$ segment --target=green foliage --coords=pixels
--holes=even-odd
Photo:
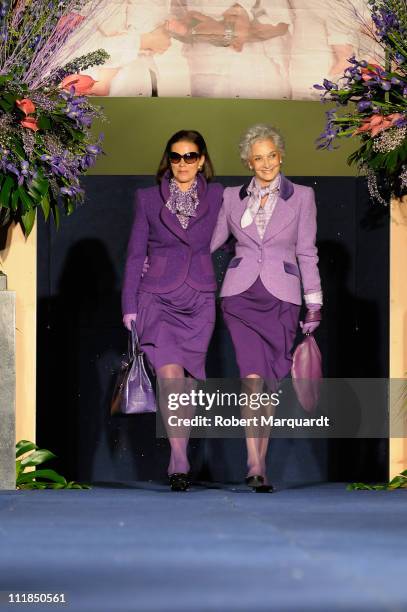
[[[389,490],[401,489],[407,488],[407,470],[405,470],[393,478],[390,482],[382,484],[368,484],[359,482],[355,483],[352,483],[347,486],[347,490],[351,491],[356,490],[372,490],[376,491]]]
[[[52,469],[38,469],[27,471],[27,468],[35,467],[55,458],[55,456],[51,451],[44,449],[40,449],[35,443],[25,440],[21,440],[16,445],[16,487],[19,489],[90,489],[89,485],[77,483],[73,481],[68,481],[62,476]]]

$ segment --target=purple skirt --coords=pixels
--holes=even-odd
[[[138,311],[136,325],[141,347],[147,357],[150,367],[155,371],[164,365],[175,364],[183,366],[195,379],[206,379],[205,368],[206,355],[215,324],[215,297],[213,292],[199,292],[185,283],[178,288],[165,294],[140,292],[138,296]]]
[[[274,381],[283,379],[290,371],[292,363],[292,350],[298,325],[300,306],[280,300],[267,291],[259,276],[252,286],[243,293],[222,298],[222,307],[224,319],[231,336],[241,377],[243,378],[251,374],[257,374],[266,380]]]

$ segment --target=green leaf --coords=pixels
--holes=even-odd
[[[42,197],[41,201],[41,205],[43,212],[45,220],[48,220],[50,209],[50,203],[48,194],[46,194]]]
[[[52,481],[66,486],[67,482],[65,478],[57,473],[55,470],[49,469],[41,469],[39,470],[35,470],[27,473],[20,476],[18,483],[19,484],[31,481],[32,480],[43,479]]]
[[[9,201],[10,193],[14,185],[14,181],[12,177],[10,176],[6,176],[5,180],[2,187],[0,194],[0,204],[4,207],[9,208],[10,206]]]
[[[55,225],[57,229],[59,229],[60,221],[60,212],[59,208],[57,204],[56,204],[50,208],[53,216]]]
[[[35,466],[57,457],[51,451],[44,449],[39,449],[30,454],[30,455],[22,460],[22,465],[26,467],[29,466]]]
[[[38,449],[37,445],[34,443],[30,441],[24,440],[20,440],[16,445],[16,458],[17,458],[26,453],[32,450],[34,450]]]
[[[32,208],[20,216],[23,227],[24,232],[26,236],[29,236],[33,228],[36,216],[36,208]]]
[[[16,482],[17,482],[19,477],[23,470],[22,466],[21,465],[21,461],[17,460],[16,463]]]
[[[14,141],[13,144],[13,152],[15,152],[21,160],[25,160],[26,159],[26,155],[23,148],[19,142],[18,141]]]
[[[347,485],[346,489],[349,490],[362,490],[371,488],[367,485],[363,483],[359,483],[352,483],[348,485]]]
[[[19,195],[20,199],[24,206],[26,211],[28,211],[36,206],[34,202],[28,194],[24,186],[19,186],[17,190]]]
[[[9,103],[9,104],[14,105],[17,99],[17,96],[18,95],[7,92],[3,94],[4,99]]]
[[[38,191],[40,195],[44,195],[48,192],[49,184],[48,180],[44,178],[36,177],[38,178],[33,179],[32,183],[32,187],[37,191]]]
[[[4,111],[8,113],[12,111],[13,107],[13,105],[12,105],[5,100],[1,98],[0,99],[0,106]]]
[[[19,194],[18,190],[14,190],[14,191],[11,198],[11,207],[13,211],[16,211],[18,207],[18,204]]]
[[[75,210],[75,204],[71,201],[73,200],[68,200],[65,207],[66,208],[66,212],[68,216],[72,214]]]
[[[12,78],[12,76],[10,75],[0,75],[0,85],[2,85],[7,82],[11,80]]]
[[[41,129],[45,130],[49,130],[51,127],[51,122],[49,118],[45,116],[40,116],[38,120],[38,127]]]

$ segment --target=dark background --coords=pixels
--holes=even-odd
[[[167,440],[155,439],[155,415],[109,417],[109,403],[115,375],[127,346],[127,333],[121,324],[120,291],[128,238],[131,226],[134,188],[152,185],[155,178],[148,176],[91,176],[84,179],[88,202],[73,215],[64,220],[63,231],[58,232],[40,219],[38,226],[38,332],[37,443],[42,447],[51,448],[59,457],[55,467],[68,477],[76,480],[114,482],[134,480],[164,479],[169,455]],[[324,298],[323,322],[315,335],[323,356],[323,368],[325,377],[388,377],[389,224],[388,209],[370,202],[364,179],[349,177],[290,177],[295,182],[313,187],[316,191],[318,211],[318,242]],[[388,440],[279,440],[272,441],[269,454],[269,473],[273,480],[290,485],[321,481],[354,480],[387,480]],[[245,474],[245,440],[191,440],[192,469],[196,477],[204,481],[240,482]],[[219,312],[217,325],[208,355],[207,372],[209,377],[238,376],[233,349]],[[214,256],[218,281],[222,278],[228,259],[225,253],[218,251]],[[233,176],[218,179],[225,185],[239,185],[248,178]]]

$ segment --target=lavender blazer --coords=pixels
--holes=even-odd
[[[199,204],[196,217],[191,218],[187,230],[183,229],[177,217],[165,205],[170,195],[168,178],[164,177],[160,186],[137,190],[135,197],[135,214],[128,247],[122,292],[122,314],[137,313],[137,295],[139,290],[155,293],[166,293],[177,288],[185,282],[195,289],[203,291],[216,291],[216,284],[210,252],[210,241],[222,202],[223,186],[216,183],[208,184],[202,176],[198,174],[198,188]],[[149,259],[149,269],[142,277],[143,263],[147,255]]]
[[[279,196],[262,242],[254,222],[242,230],[240,224],[241,218],[246,208],[248,201],[247,185],[225,189],[223,203],[211,243],[211,252],[219,248],[232,233],[236,240],[236,253],[229,265],[222,285],[221,296],[229,296],[242,293],[252,285],[259,275],[266,289],[279,299],[298,305],[302,304],[301,283],[305,296],[321,291],[320,277],[317,265],[318,260],[316,244],[316,209],[313,189],[293,183],[282,175]]]

